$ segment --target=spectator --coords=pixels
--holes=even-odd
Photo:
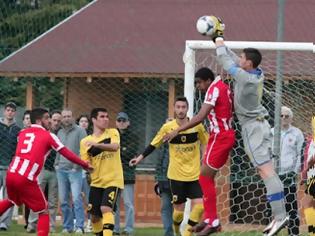
[[[78,125],[82,128],[86,130],[87,134],[91,134],[92,133],[91,129],[90,120],[88,116],[89,115],[82,114],[82,116],[81,114],[77,120],[76,120]]]
[[[82,187],[82,168],[79,166],[69,161],[61,155],[62,154],[57,153],[55,164],[56,171],[57,175],[58,185],[58,189],[60,205],[63,217],[63,233],[70,233],[74,231],[77,233],[84,233],[84,213],[83,202],[81,193]],[[71,110],[64,109],[61,114],[62,116],[61,129],[59,130],[57,135],[61,142],[76,154],[79,155],[80,149],[80,142],[86,135],[86,131],[75,124]],[[72,208],[70,205],[70,196],[72,196],[72,200],[76,222],[74,228],[74,218]]]
[[[2,186],[2,199],[8,198],[7,197],[6,183],[5,181],[8,167],[11,161],[13,156],[14,156],[17,143],[17,138],[18,134],[21,129],[17,125],[15,120],[16,112],[16,108],[17,108],[16,104],[12,102],[9,102],[5,105],[3,113],[4,117],[0,118],[0,173],[0,189]],[[13,208],[8,209],[0,218],[0,231],[6,231],[10,225],[12,220]]]
[[[45,192],[45,189],[47,189],[47,194],[46,198],[48,202],[48,207],[50,218],[50,233],[54,233],[56,229],[56,217],[58,205],[58,183],[56,174],[54,166],[55,159],[57,154],[55,150],[51,150],[51,151],[44,164],[44,167],[39,175],[38,180],[42,191]],[[51,118],[50,133],[57,134],[60,128],[61,124],[61,112],[56,110],[51,113]],[[38,214],[31,211],[28,221],[30,222],[27,228],[27,233],[31,233],[35,232],[38,219]]]
[[[26,110],[23,115],[23,120],[22,118],[24,128],[27,128],[31,126],[31,122],[30,117],[31,110]]]
[[[157,162],[156,169],[156,177],[157,183],[155,186],[155,192],[160,196],[161,200],[161,215],[164,231],[164,236],[173,236],[174,234],[172,224],[173,226],[173,221],[172,214],[173,216],[172,195],[169,180],[167,177],[167,173],[169,164],[169,153],[168,144],[165,144],[162,151],[162,155],[160,157]],[[171,121],[174,119],[170,118],[165,121],[167,122]]]
[[[90,174],[87,171],[83,170],[82,175],[82,188],[84,207],[87,208],[88,206],[88,198],[90,190],[90,186],[88,182],[88,178],[86,177]],[[88,116],[89,115],[82,115],[81,114],[77,120],[77,124],[82,128],[86,130],[87,134],[91,134],[92,133],[90,127],[90,120]],[[89,213],[87,213],[87,221],[88,219],[85,229],[85,233],[86,233],[92,232],[92,227]]]
[[[116,121],[116,126],[120,134],[120,150],[123,170],[124,180],[124,188],[119,196],[117,200],[117,206],[115,214],[115,220],[114,235],[119,235],[120,229],[120,196],[124,197],[123,198],[125,214],[125,228],[122,235],[132,235],[134,228],[134,195],[135,173],[135,167],[129,166],[129,161],[136,155],[137,145],[137,139],[133,133],[129,130],[130,122],[128,115],[124,112],[120,112],[117,116]]]
[[[284,186],[284,193],[286,201],[285,207],[287,212],[289,216],[288,233],[290,235],[299,235],[299,226],[300,224],[298,212],[297,191],[297,176],[300,172],[301,166],[301,157],[304,138],[302,131],[296,127],[292,126],[293,117],[293,113],[291,109],[285,106],[281,106],[281,142],[280,159],[278,168],[277,168],[280,180],[281,180]],[[274,136],[274,129],[272,129],[272,133]]]

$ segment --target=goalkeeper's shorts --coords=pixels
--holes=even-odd
[[[314,177],[308,178],[306,184],[306,188],[305,193],[311,195],[314,199],[315,197],[315,175]]]

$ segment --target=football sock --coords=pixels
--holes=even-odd
[[[3,199],[5,200],[0,201],[0,216],[6,212],[10,207],[14,206],[14,204],[10,201],[7,199]]]
[[[40,236],[48,236],[49,232],[49,225],[50,223],[49,218],[49,214],[47,213],[40,213],[38,217],[37,231],[37,235]]]
[[[218,218],[217,215],[216,197],[216,193],[215,182],[213,178],[206,176],[204,176],[200,175],[199,180],[199,182],[203,192],[203,196],[204,216],[204,220],[206,220],[211,224],[214,220]]]
[[[176,235],[180,235],[180,225],[183,219],[184,212],[183,211],[179,211],[174,208],[173,215],[173,221],[174,231]]]
[[[305,220],[306,222],[309,235],[310,236],[315,236],[315,209],[312,207],[304,209]]]
[[[195,204],[192,209],[190,213],[190,217],[189,218],[188,223],[185,227],[185,229],[183,235],[184,236],[191,236],[192,234],[193,233],[189,230],[200,221],[203,213],[204,207],[203,209],[203,204]]]
[[[94,222],[92,222],[92,230],[94,234],[98,234],[102,233],[103,229],[103,227],[102,218],[99,218],[98,221]]]
[[[111,236],[113,235],[114,223],[114,214],[111,212],[106,212],[104,213],[103,214],[103,220],[102,218],[103,226],[103,236]]]
[[[274,215],[275,220],[281,220],[285,218],[286,216],[286,212],[284,198],[284,194],[283,185],[278,176],[276,175],[273,176],[263,180],[265,184],[267,191],[267,198],[271,206],[273,215]]]

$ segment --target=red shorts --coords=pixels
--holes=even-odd
[[[10,173],[8,170],[6,180],[8,199],[13,202],[18,206],[24,204],[34,212],[39,212],[43,211],[47,209],[47,202],[44,195],[39,186],[37,182],[31,181],[20,175],[16,173]]]
[[[226,162],[229,156],[229,154],[234,145],[235,141],[235,131],[233,130],[228,130],[230,131],[226,131],[215,134],[215,133],[210,134],[209,140],[207,146],[207,147],[203,160],[203,164],[204,164],[216,170],[220,169]]]

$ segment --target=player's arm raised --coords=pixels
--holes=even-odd
[[[90,141],[86,141],[85,144],[90,150],[94,148],[95,149],[99,149],[103,151],[115,152],[119,150],[120,146],[120,138],[118,130],[114,130],[114,132],[112,136],[111,135],[110,143],[98,142],[100,143]]]
[[[92,148],[96,148],[100,149],[104,151],[114,152],[118,151],[120,147],[119,143],[107,143],[109,144],[102,143],[98,143],[90,141],[86,141],[85,144],[87,147]]]
[[[134,166],[138,164],[141,161],[147,156],[150,154],[163,143],[163,137],[165,133],[165,125],[163,125],[152,141],[145,149],[143,153],[130,160],[129,164],[130,166]]]
[[[171,140],[179,134],[179,132],[186,130],[190,128],[194,127],[202,122],[206,118],[209,113],[213,108],[214,107],[210,104],[203,103],[202,106],[197,115],[196,115],[187,123],[179,127],[175,130],[163,136],[163,142],[171,141]]]

